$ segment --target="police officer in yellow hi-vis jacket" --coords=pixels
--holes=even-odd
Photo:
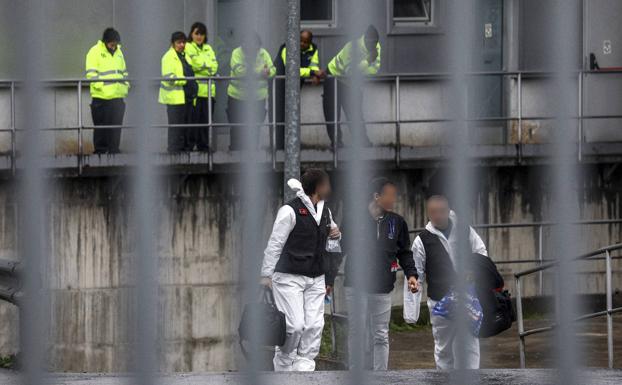
[[[215,76],[218,70],[218,64],[215,53],[211,46],[207,42],[207,27],[202,22],[195,22],[191,27],[189,36],[185,48],[186,57],[191,66],[197,78],[204,77],[206,78]],[[210,117],[210,105],[213,113],[214,102],[216,93],[216,84],[212,81],[211,92],[208,88],[208,80],[198,80],[198,95],[195,102],[193,117],[192,121],[196,124],[205,124],[209,123]],[[190,138],[190,147],[196,146],[197,150],[202,151],[208,151],[209,147],[209,130],[207,126],[192,129],[193,134]]]
[[[227,113],[229,122],[235,124],[248,123],[249,116],[259,124],[263,123],[266,113],[265,105],[268,94],[268,80],[275,76],[276,71],[269,53],[261,45],[259,34],[255,33],[245,41],[243,45],[234,49],[232,53],[230,65],[231,69],[230,76],[238,78],[230,81],[227,89],[228,97]],[[243,148],[243,126],[231,126],[230,150],[239,150]],[[249,143],[258,143],[259,137],[259,128],[254,124],[249,127],[254,139]]]
[[[95,126],[115,126],[122,125],[125,109],[124,98],[128,95],[129,83],[125,79],[128,75],[125,60],[121,49],[119,32],[112,28],[108,28],[104,31],[102,39],[95,44],[88,52],[86,58],[86,78],[94,80],[109,80],[90,82],[90,91],[92,99],[91,106],[92,119]],[[98,154],[109,153],[119,153],[121,133],[121,128],[95,128],[93,135],[94,152]]]
[[[353,74],[353,70],[365,75],[374,75],[378,73],[381,63],[381,49],[378,32],[375,27],[370,25],[364,35],[357,39],[346,44],[343,48],[330,62],[328,66],[328,75],[334,76],[324,81],[323,106],[328,135],[333,144],[337,138],[339,147],[343,146],[341,129],[338,124],[337,131],[338,138],[334,137],[334,122],[339,121],[341,108],[344,108],[348,120],[364,120],[362,104],[362,89],[351,90],[346,79],[335,79],[334,77],[348,76]],[[372,146],[366,134],[365,124],[363,126],[364,131],[359,135],[362,140],[361,146]],[[335,110],[335,89],[337,85],[337,105]],[[356,59],[359,63],[351,63]]]
[[[171,46],[162,58],[162,77],[172,79],[161,82],[159,93],[159,103],[167,105],[168,124],[172,125],[191,124],[195,98],[197,97],[198,87],[195,80],[187,80],[182,78],[194,77],[194,73],[191,66],[186,59],[185,52],[185,47],[187,38],[183,32],[177,31],[172,34],[171,39]],[[192,128],[182,127],[169,127],[168,134],[168,152],[192,151],[189,138],[192,132]]]
[[[313,42],[313,36],[311,31],[307,30],[302,30],[300,34],[300,70],[301,88],[304,84],[304,80],[309,79],[313,85],[319,85],[321,80],[325,77],[326,72],[320,69],[319,53],[319,49]],[[275,82],[275,118],[277,123],[276,130],[276,140],[275,145],[277,149],[284,149],[285,107],[285,79],[278,78]],[[279,48],[279,51],[274,61],[277,75],[285,75],[286,69],[286,43]]]

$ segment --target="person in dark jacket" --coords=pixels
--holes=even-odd
[[[313,42],[313,36],[311,31],[307,30],[303,30],[300,34],[300,83],[302,88],[306,79],[311,80],[312,84],[318,85],[325,76],[326,72],[320,69],[319,55],[319,51],[317,47]],[[276,140],[275,145],[277,149],[284,149],[285,97],[285,79],[275,79],[275,118],[277,123],[275,136]],[[279,49],[278,53],[274,61],[277,76],[285,75],[286,71],[286,46],[284,43]]]
[[[365,224],[365,228],[373,242],[371,252],[364,256],[347,255],[345,263],[345,291],[349,314],[366,314],[368,319],[363,330],[370,334],[362,335],[364,331],[359,331],[354,322],[349,323],[350,352],[353,351],[354,341],[364,340],[371,354],[365,360],[372,365],[373,370],[387,370],[389,353],[389,325],[391,313],[391,296],[396,280],[396,273],[401,265],[407,279],[411,292],[419,291],[418,275],[410,245],[408,226],[403,217],[393,212],[397,197],[397,186],[387,178],[376,178],[371,183],[371,193],[372,199],[368,206],[369,222]],[[363,300],[363,309],[359,307],[361,301],[355,301],[354,281],[361,278],[353,275],[354,264],[364,264],[369,270],[367,275],[371,280],[366,285]],[[348,227],[344,225],[344,237],[348,237]],[[351,359],[351,368],[358,363]]]
[[[325,280],[328,239],[340,239],[340,231],[332,219],[331,213],[324,201],[330,193],[331,188],[328,174],[320,169],[309,169],[303,175],[300,182],[294,179],[288,181],[289,187],[296,192],[297,197],[284,205],[279,209],[268,244],[264,252],[261,274],[261,284],[272,288],[276,307],[285,314],[287,335],[284,345],[276,348],[273,361],[275,371],[315,371],[315,358],[319,352],[324,321],[324,301],[326,293],[330,291]]]

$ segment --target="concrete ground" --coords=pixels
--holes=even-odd
[[[431,328],[422,328],[415,331],[403,332],[395,332],[390,335],[391,346],[389,368],[394,370],[407,369],[431,369],[435,367],[433,353],[434,345]],[[492,338],[480,340],[481,354],[481,367],[490,369],[503,368],[519,368],[519,357],[517,323],[513,327],[505,332]],[[607,368],[607,348],[606,319],[602,317],[580,323],[578,352],[585,367]],[[528,368],[549,368],[555,366],[555,343],[553,333],[543,333],[526,337],[526,362]],[[614,368],[622,368],[622,316],[615,316],[613,328],[614,344]],[[550,325],[551,320],[541,319],[530,319],[525,322],[525,330]]]
[[[470,383],[488,385],[543,385],[556,384],[557,376],[555,371],[542,369],[531,369],[529,370],[487,370],[458,373],[442,372],[427,370],[393,371],[373,374],[371,384],[402,385],[438,385],[452,383],[465,385]],[[306,385],[327,384],[334,385],[351,383],[347,372],[340,371],[330,372],[298,373],[268,373],[250,378],[238,373],[184,374],[159,378],[155,383],[159,385],[226,385],[230,384],[253,385]],[[134,383],[131,377],[125,376],[113,376],[82,374],[73,374],[69,375],[57,375],[50,378],[45,385],[122,385]],[[583,372],[577,384],[604,385],[619,385],[622,381],[622,371],[595,370]],[[0,383],[4,385],[21,385],[18,376],[12,373],[0,372]]]

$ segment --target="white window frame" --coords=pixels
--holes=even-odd
[[[387,0],[387,23],[388,29],[387,33],[390,35],[401,34],[417,34],[442,33],[440,22],[442,9],[441,0],[430,0],[430,18],[410,17],[394,17],[394,0]]]
[[[333,29],[337,28],[337,12],[338,8],[337,4],[337,0],[330,0],[332,7],[332,20],[301,20],[301,28],[314,29]]]

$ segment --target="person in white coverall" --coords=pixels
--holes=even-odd
[[[458,242],[458,231],[457,220],[454,212],[450,210],[447,198],[438,194],[428,198],[426,204],[426,210],[429,220],[424,231],[415,238],[412,248],[415,263],[417,267],[420,284],[427,283],[427,304],[429,309],[435,346],[434,355],[437,368],[442,370],[457,369],[479,369],[480,355],[479,339],[468,332],[464,338],[456,338],[457,328],[454,322],[443,317],[433,315],[432,310],[438,301],[443,298],[455,283],[456,271],[456,258],[460,255],[456,250]],[[470,252],[488,256],[487,250],[482,240],[473,228],[469,226],[467,231],[471,248]],[[409,301],[417,307],[420,301]],[[464,341],[465,346],[458,346],[459,341]],[[409,299],[405,297],[405,310]]]
[[[329,268],[328,254],[326,250],[328,239],[340,239],[340,232],[324,202],[331,190],[328,174],[320,169],[309,169],[303,175],[300,182],[294,179],[288,180],[288,186],[296,192],[297,197],[279,209],[268,244],[265,250],[261,273],[261,284],[272,288],[276,306],[286,317],[287,338],[283,346],[277,347],[273,361],[275,371],[315,371],[315,358],[319,352],[324,321],[324,300],[331,287],[326,285],[325,274]]]

